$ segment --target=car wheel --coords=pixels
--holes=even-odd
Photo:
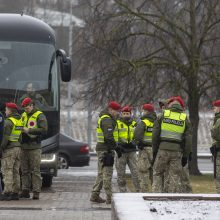
[[[69,167],[69,162],[67,156],[66,156],[62,154],[60,154],[58,160],[58,169],[68,169]]]

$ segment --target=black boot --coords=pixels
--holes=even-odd
[[[9,193],[3,193],[5,194],[1,194],[0,197],[0,201],[8,201],[13,200],[11,198],[11,194]]]
[[[19,200],[19,196],[18,193],[12,193],[11,196],[11,200]]]
[[[39,200],[39,192],[33,192],[33,198],[31,199],[35,200]]]
[[[30,195],[29,190],[23,190],[19,196],[21,198],[30,198]]]

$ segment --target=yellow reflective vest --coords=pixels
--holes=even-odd
[[[147,119],[144,119],[142,120],[146,126],[143,139],[143,143],[147,145],[151,145],[152,143],[152,135],[153,127],[154,123]]]
[[[35,112],[28,118],[27,114],[25,111],[22,115],[22,118],[23,126],[27,128],[38,128],[37,124],[37,120],[39,115],[43,113],[41,111],[37,111]],[[28,134],[31,138],[34,138],[38,135],[32,135]]]
[[[187,117],[185,113],[174,112],[169,110],[165,110],[163,115],[164,117],[162,121],[161,128],[161,132],[160,136],[161,140],[168,140],[172,141],[181,142],[183,138],[184,130],[185,132],[186,121],[186,117]]]
[[[19,140],[19,138],[21,134],[23,126],[22,120],[21,119],[17,119],[13,117],[9,117],[8,119],[13,123],[13,127],[10,135],[8,140],[11,142],[18,142]]]
[[[134,134],[134,129],[136,125],[136,123],[137,122],[133,121],[132,122],[129,126],[122,121],[121,120],[117,120],[118,130],[118,142],[121,143],[129,143],[133,140]]]
[[[98,121],[98,125],[96,130],[97,142],[100,143],[104,143],[104,136],[101,126],[101,120],[104,118],[112,118],[108,115],[101,115],[103,116],[99,117]],[[118,142],[118,131],[117,124],[116,122],[116,126],[113,132],[113,136],[115,141]]]

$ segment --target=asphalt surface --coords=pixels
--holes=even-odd
[[[101,204],[94,204],[89,201],[90,195],[91,190],[95,180],[96,174],[96,157],[91,158],[91,159],[91,165],[88,167],[78,167],[70,168],[66,170],[59,170],[58,177],[54,178],[52,187],[42,189],[42,193],[40,195],[40,200],[38,201],[30,199],[24,199],[17,201],[0,201],[0,220],[10,219],[11,220],[43,220],[53,220],[70,220],[68,219],[75,220],[85,220],[83,219],[92,220],[111,220],[111,205]],[[116,180],[114,177],[113,182],[114,186],[116,186]],[[114,193],[118,189],[114,187]],[[100,195],[104,198],[104,194]]]
[[[51,219],[55,220],[62,219],[66,220],[70,219],[85,220],[83,219],[92,220],[100,220],[104,219],[108,220],[111,219],[111,206],[104,204],[98,205],[90,202],[89,199],[91,190],[95,180],[96,175],[97,157],[93,156],[91,158],[90,166],[84,167],[72,167],[66,170],[59,170],[58,177],[54,178],[52,187],[43,189],[38,202],[30,199],[25,199],[17,201],[0,201],[0,220],[9,219],[19,219],[38,220],[42,219],[46,220]],[[212,172],[212,163],[210,159],[203,160],[199,160],[199,166],[202,171],[206,173]],[[113,191],[118,192],[116,181],[116,173],[114,170],[113,181]],[[104,198],[104,194],[100,195]]]

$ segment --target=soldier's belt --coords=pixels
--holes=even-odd
[[[163,143],[162,142],[172,143],[181,144],[183,142],[176,140],[162,140],[159,142]]]

